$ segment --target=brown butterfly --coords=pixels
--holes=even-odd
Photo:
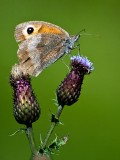
[[[56,61],[66,53],[70,53],[70,52],[74,47],[74,43],[79,39],[80,35],[71,36],[64,30],[60,27],[56,25],[47,22],[39,21],[28,21],[30,22],[25,22],[18,25],[17,26],[15,30],[15,38],[18,43],[19,41],[19,48],[17,53],[18,57],[19,65],[23,72],[33,76],[37,76],[48,66]]]

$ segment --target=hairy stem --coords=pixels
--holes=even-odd
[[[27,137],[29,142],[30,147],[32,154],[32,158],[35,154],[36,156],[38,152],[36,148],[34,137],[32,126],[31,127],[27,127],[26,134]]]

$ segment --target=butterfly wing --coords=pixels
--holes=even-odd
[[[18,56],[19,64],[23,72],[28,74],[30,75],[37,76],[47,67],[51,64],[58,60],[60,57],[64,55],[65,46],[63,44],[64,40],[65,42],[65,37],[63,38],[62,36],[58,35],[39,34],[35,36],[33,36],[31,37],[19,44]]]
[[[26,22],[19,24],[16,26],[14,35],[17,42],[21,42],[27,39],[32,36],[34,36],[38,34],[47,34],[62,35],[69,36],[69,35],[65,30],[58,26],[54,24],[42,21],[29,21],[27,22]],[[29,27],[31,28],[32,26],[33,32],[29,33],[28,31]]]

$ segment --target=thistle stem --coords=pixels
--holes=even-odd
[[[48,142],[52,133],[53,133],[54,129],[57,124],[57,122],[52,122],[49,130],[43,143],[42,144],[41,149],[44,150],[45,149]],[[58,108],[58,110],[55,116],[58,120],[60,116],[64,107],[60,105]]]
[[[34,137],[32,126],[31,127],[27,127],[26,134],[27,137],[29,142],[30,148],[32,153],[32,157],[38,153],[37,149],[36,148]]]
[[[49,157],[40,155],[35,155],[32,160],[51,160]]]

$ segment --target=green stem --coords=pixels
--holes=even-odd
[[[57,123],[56,122],[52,122],[52,123],[49,130],[43,143],[42,144],[41,149],[44,150],[45,149],[48,142],[52,133],[53,133],[53,131]],[[64,107],[62,106],[60,106],[59,105],[58,110],[55,116],[58,120],[60,116]]]
[[[26,135],[28,139],[31,150],[32,154],[32,157],[37,154],[38,151],[37,151],[35,143],[33,131],[32,126],[31,127],[27,127],[26,134]]]

